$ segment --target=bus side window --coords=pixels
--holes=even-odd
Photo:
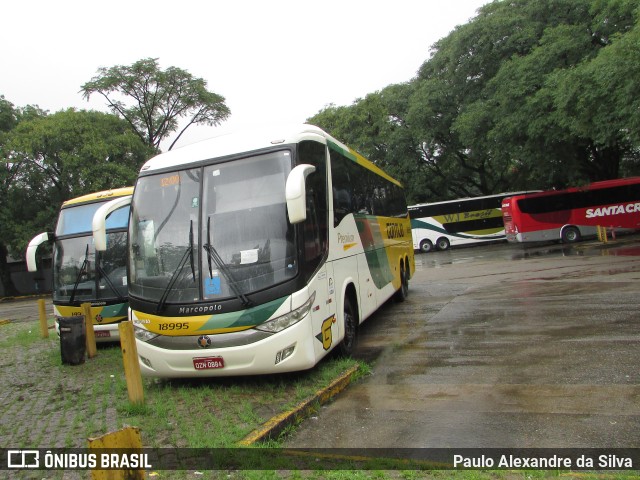
[[[310,141],[304,141],[299,144],[298,151],[298,163],[303,163],[315,166],[316,170],[307,177],[306,192],[306,200],[307,218],[302,226],[304,238],[304,265],[305,275],[309,276],[313,274],[328,250],[328,207],[326,161],[326,147],[322,144]]]
[[[332,176],[333,190],[332,188],[334,217],[334,226],[338,225],[346,215],[354,212],[354,202],[353,185],[349,173],[349,167],[350,161],[334,150],[330,150],[331,160]]]

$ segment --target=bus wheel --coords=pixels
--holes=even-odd
[[[573,243],[577,242],[581,240],[581,234],[577,227],[569,226],[562,231],[561,238],[564,243]]]
[[[450,247],[450,243],[448,239],[444,237],[441,237],[437,240],[436,245],[439,250],[446,250]]]
[[[345,333],[344,337],[339,346],[339,351],[342,356],[351,356],[355,349],[357,337],[357,317],[350,302],[349,298],[345,298],[343,318]]]
[[[401,262],[400,269],[400,274],[401,284],[399,289],[395,292],[394,299],[398,302],[403,302],[408,297],[409,289],[408,280],[409,276],[407,271],[404,266],[404,262]]]
[[[426,239],[425,239],[420,242],[420,251],[424,253],[432,252],[433,248],[433,244],[430,240]]]

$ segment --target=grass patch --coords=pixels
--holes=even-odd
[[[40,331],[37,325],[30,326],[30,325],[7,323],[9,324],[0,325],[0,332],[3,334],[0,340],[0,348],[19,347],[27,347],[45,339],[42,339]]]
[[[237,446],[238,442],[273,416],[290,409],[312,396],[349,368],[358,363],[353,359],[327,358],[311,371],[289,374],[247,377],[195,379],[176,379],[168,380],[144,379],[145,402],[144,408],[130,405],[126,395],[119,397],[117,407],[120,417],[120,426],[133,425],[140,427],[145,443],[155,447],[190,448],[232,448]]]

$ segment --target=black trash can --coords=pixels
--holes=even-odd
[[[70,317],[58,317],[60,336],[61,359],[63,364],[77,365],[84,363],[86,351],[86,336],[84,316],[74,316]]]

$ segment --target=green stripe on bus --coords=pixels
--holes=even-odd
[[[109,305],[102,308],[101,315],[105,318],[118,317],[123,316],[127,316],[128,303],[120,303],[118,304]]]
[[[332,149],[358,164],[391,182],[401,187],[401,183],[389,175],[370,161],[350,149],[346,149],[339,145],[327,139],[327,143],[330,149]]]
[[[375,285],[378,289],[382,288],[393,280],[393,274],[386,251],[384,247],[384,240],[380,230],[379,222],[376,216],[360,215],[356,214],[354,216],[360,237],[364,250],[366,260]]]
[[[273,314],[285,301],[288,297],[283,297],[267,303],[241,311],[221,314],[214,314],[197,330],[212,330],[225,328],[246,327],[253,327],[261,324],[268,320]]]

